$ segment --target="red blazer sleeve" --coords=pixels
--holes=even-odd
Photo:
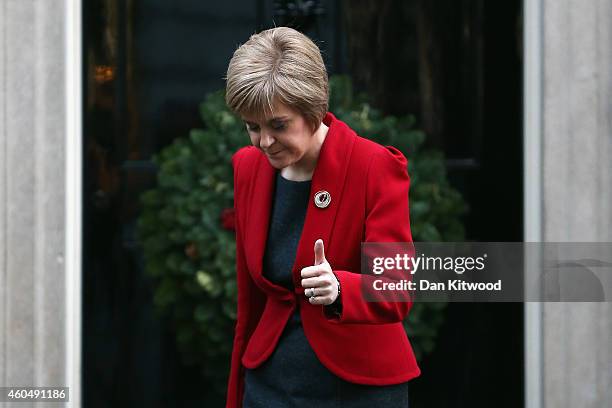
[[[374,156],[368,169],[366,193],[365,242],[412,242],[410,227],[408,196],[410,180],[407,170],[407,159],[399,150],[391,146],[387,146]],[[373,278],[353,271],[339,270],[332,269],[340,283],[341,293],[340,297],[341,309],[339,316],[333,315],[330,309],[323,306],[323,314],[329,321],[337,323],[383,324],[399,322],[405,318],[413,304],[411,298],[405,298],[401,301],[390,301],[382,300],[374,302],[366,300],[362,293],[362,279]],[[402,270],[400,278],[409,279],[409,274]],[[392,273],[386,277],[393,279],[394,274]],[[400,279],[399,272],[395,278]]]
[[[241,360],[249,340],[262,314],[265,304],[265,294],[257,288],[248,271],[244,254],[244,248],[241,229],[241,209],[236,205],[238,201],[236,197],[239,186],[237,174],[240,160],[239,151],[231,158],[234,168],[234,179],[235,193],[234,205],[236,220],[235,226],[236,234],[236,273],[238,297],[237,302],[237,317],[231,359],[231,363],[227,391],[226,408],[238,408],[242,406],[242,402],[244,390],[244,369]]]

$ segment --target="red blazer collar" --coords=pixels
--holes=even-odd
[[[316,167],[313,174],[307,210],[301,237],[298,245],[296,257],[292,270],[295,293],[303,293],[300,274],[301,268],[314,264],[314,242],[321,237],[327,248],[332,235],[335,217],[341,198],[348,165],[356,135],[345,123],[339,120],[328,111],[323,121],[329,129],[320,151]],[[245,228],[244,250],[252,258],[250,263],[253,278],[282,297],[293,297],[294,295],[281,286],[273,284],[262,276],[262,262],[267,238],[272,205],[274,181],[277,170],[271,166],[265,155],[259,151],[259,156],[254,168],[255,180],[250,195],[250,211]],[[319,208],[314,203],[314,195],[323,189],[331,194],[331,203],[325,208]]]

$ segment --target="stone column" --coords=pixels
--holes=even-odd
[[[71,402],[78,404],[79,391],[76,386],[74,367],[79,358],[80,340],[76,345],[71,330],[76,323],[70,320],[81,306],[72,302],[72,286],[74,282],[66,273],[66,169],[69,134],[67,127],[67,47],[68,19],[70,15],[66,7],[77,4],[68,0],[2,0],[0,4],[0,386],[71,386]]]
[[[542,0],[542,128],[541,181],[542,189],[541,228],[542,240],[549,242],[612,242],[612,0]],[[543,407],[548,408],[574,407],[595,408],[612,407],[612,303],[543,303],[542,308],[542,375]]]

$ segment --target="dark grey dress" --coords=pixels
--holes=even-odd
[[[408,382],[395,385],[379,386],[356,384],[344,380],[329,371],[318,359],[304,334],[298,307],[295,311],[288,321],[275,349],[269,358],[260,366],[254,369],[245,369],[245,386],[243,404],[243,408],[274,408],[297,407],[337,408],[342,407],[355,408],[359,407],[370,408],[375,407],[408,408]],[[291,269],[294,262],[298,243],[303,226],[310,193],[310,181],[299,182],[287,180],[277,172],[272,211],[266,248],[263,263],[264,274],[268,280],[294,290]]]

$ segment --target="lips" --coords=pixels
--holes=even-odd
[[[283,149],[279,150],[275,152],[267,152],[268,155],[272,156],[277,154],[283,151],[281,150]]]

